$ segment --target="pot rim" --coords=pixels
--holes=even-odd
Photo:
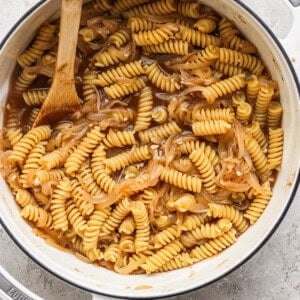
[[[204,284],[201,284],[194,288],[183,290],[185,291],[174,292],[164,296],[150,296],[142,299],[159,299],[176,296],[195,291],[199,289],[207,286],[219,280],[233,272],[245,263],[257,253],[267,242],[272,236],[279,226],[286,215],[295,197],[300,181],[300,170],[298,170],[292,189],[290,198],[277,222],[273,227],[265,238],[256,246],[251,253],[227,271],[214,279]],[[0,223],[3,227],[9,236],[20,249],[37,264],[51,274],[63,281],[74,286],[90,293],[102,296],[107,296],[119,299],[129,299],[126,297],[121,297],[116,295],[103,293],[96,290],[90,289],[72,281],[70,278],[66,278],[52,270],[40,260],[25,249],[13,232],[10,231],[3,221],[0,214]],[[297,76],[293,65],[286,51],[280,41],[268,26],[256,13],[240,0],[232,0],[235,2],[248,12],[251,16],[255,18],[271,37],[282,54],[291,72],[298,94],[298,100],[300,103],[300,80]],[[20,24],[38,8],[48,0],[40,0],[19,18],[0,42],[0,50],[3,48],[9,38],[18,28]],[[133,297],[130,299],[139,299],[139,297]]]

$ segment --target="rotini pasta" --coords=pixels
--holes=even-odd
[[[274,129],[279,127],[280,126],[281,118],[283,110],[281,105],[280,102],[271,101],[268,107],[267,120],[267,124],[268,128],[270,128]]]
[[[123,97],[137,92],[142,89],[146,87],[146,83],[144,79],[140,77],[139,77],[132,79],[132,82],[128,84],[114,84],[108,87],[105,87],[104,90],[107,95],[110,99],[115,99]]]
[[[144,70],[142,66],[140,61],[135,61],[118,67],[99,74],[98,73],[97,79],[93,79],[92,82],[96,85],[100,85],[98,86],[105,87],[111,85],[116,82],[119,78],[130,78],[137,77],[140,75],[144,74]]]
[[[228,79],[223,80],[210,86],[204,88],[203,93],[204,96],[209,104],[213,103],[217,98],[233,93],[245,87],[246,83],[245,80],[245,76],[244,74],[240,74],[232,77]]]
[[[35,39],[31,45],[29,49],[28,49],[17,58],[17,60],[18,64],[22,67],[30,66],[35,62],[43,55],[44,51],[50,48],[52,39],[54,38],[54,34],[56,30],[56,26],[48,23],[44,23],[40,28],[36,38]]]
[[[180,55],[187,55],[189,52],[189,43],[181,40],[177,40],[169,39],[170,40],[157,44],[153,45],[149,45],[142,48],[145,53],[170,53]]]
[[[223,120],[208,120],[210,121],[206,121],[196,122],[192,124],[193,133],[197,136],[216,135],[221,134],[225,134],[227,131],[231,129],[231,124]]]
[[[160,176],[160,179],[165,182],[181,188],[192,192],[199,193],[201,192],[202,182],[200,178],[194,176],[190,176],[183,173],[167,167],[164,167],[162,172]]]
[[[135,128],[134,126],[135,131],[143,131],[149,128],[151,124],[151,111],[153,107],[153,94],[150,88],[146,87],[141,92],[139,97],[139,101],[137,111],[137,117],[135,123]]]
[[[236,242],[236,234],[234,229],[230,230],[230,231],[219,237],[208,241],[208,242],[193,249],[190,254],[191,258],[193,258],[197,261],[200,261],[217,254],[222,251]]]
[[[244,215],[244,218],[248,219],[250,223],[250,224],[254,224],[261,215],[265,209],[272,195],[269,184],[267,181],[264,185],[263,193],[256,196],[246,211]]]
[[[216,175],[215,174],[215,170],[214,172],[213,166],[208,158],[204,153],[197,150],[194,150],[189,156],[189,157],[194,164],[195,164],[198,169],[200,174],[200,178],[201,178],[203,183],[203,187],[210,193],[212,194],[216,192],[217,188],[216,184],[214,180]]]
[[[274,169],[279,170],[281,165],[283,152],[283,143],[284,135],[283,130],[284,129],[280,128],[275,129],[269,128],[269,136],[268,157],[268,167],[269,171]]]
[[[41,106],[41,105],[45,99],[48,93],[48,90],[46,89],[42,90],[30,90],[24,93],[23,94],[23,99],[27,106]]]
[[[53,221],[52,225],[54,230],[58,230],[67,231],[69,226],[68,221],[67,214],[65,209],[67,200],[72,196],[71,192],[72,190],[71,184],[69,180],[65,177],[62,181],[58,183],[57,188],[54,190],[53,195],[51,200],[50,209]]]
[[[172,13],[176,11],[176,1],[174,0],[159,0],[157,1],[141,5],[139,5],[123,13],[123,16],[127,18],[134,16],[147,15],[158,15],[158,16]]]
[[[144,31],[137,33],[132,34],[132,37],[135,42],[138,46],[144,46],[157,45],[169,40],[169,39],[173,37],[178,30],[178,27],[173,25],[165,25],[153,30],[148,31]]]
[[[64,166],[65,166],[66,172],[69,175],[74,176],[90,153],[94,152],[93,151],[99,144],[104,137],[104,136],[105,135],[100,132],[100,128],[96,125],[87,135],[75,150],[67,159]]]
[[[225,218],[230,220],[235,228],[240,232],[242,233],[243,232],[247,229],[249,225],[247,221],[243,216],[243,215],[240,211],[233,207],[228,205],[224,205],[212,203],[209,203],[209,210],[206,215],[213,217],[214,218]]]
[[[181,86],[177,77],[173,75],[169,76],[165,75],[160,68],[156,63],[153,63],[145,68],[145,72],[149,80],[158,88],[169,93],[172,93],[181,88]]]
[[[37,144],[41,141],[46,140],[50,137],[51,133],[51,130],[49,126],[40,126],[33,129],[32,129],[25,135],[14,145],[13,150],[11,154],[8,158],[9,162],[13,164],[17,163],[21,165],[23,164],[27,156],[36,144]]]
[[[166,107],[162,106],[158,106],[154,108],[153,109],[151,115],[153,120],[157,123],[160,124],[162,124],[166,122],[168,118],[168,113]]]
[[[180,26],[179,32],[176,35],[177,38],[181,39],[190,43],[195,46],[199,47],[204,48],[210,45],[217,46],[220,44],[219,38],[215,36],[198,31],[184,26]]]
[[[200,5],[199,3],[185,2],[179,2],[177,6],[177,12],[183,16],[192,18],[196,19],[200,17]]]
[[[173,134],[180,133],[181,131],[180,127],[173,121],[174,122],[166,123],[166,124],[155,127],[152,128],[145,131],[143,131],[139,132],[139,137],[142,143],[145,144],[150,143],[153,138],[166,138],[171,135]]]

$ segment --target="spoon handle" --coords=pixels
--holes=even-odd
[[[74,83],[74,70],[76,51],[80,21],[82,6],[82,0],[62,0],[62,12],[60,24],[60,28],[59,43],[55,75],[54,82]]]

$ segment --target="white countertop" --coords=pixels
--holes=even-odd
[[[284,220],[273,236],[261,250],[251,259],[241,267],[226,277],[209,286],[195,292],[169,299],[191,300],[198,299],[212,300],[241,299],[288,299],[292,300],[300,299],[300,192],[298,191],[294,201]],[[91,299],[89,294],[67,284],[58,279],[40,267],[24,254],[13,242],[0,225],[0,265],[7,269],[11,274],[28,288],[39,296],[48,300],[69,299]],[[25,11],[38,2],[38,0],[0,0],[0,41],[11,27]],[[274,14],[274,22],[280,15],[281,11],[280,9],[271,11],[256,11],[261,15]],[[255,0],[243,0],[250,6],[258,3],[261,1]],[[277,34],[281,34],[282,27],[277,27]]]

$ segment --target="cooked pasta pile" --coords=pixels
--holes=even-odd
[[[34,227],[34,232],[52,244],[73,252],[83,260],[108,268],[122,274],[156,273],[185,267],[215,255],[233,244],[242,233],[260,217],[272,196],[272,188],[281,165],[283,146],[282,111],[277,83],[270,78],[255,46],[243,37],[234,24],[207,7],[196,2],[165,0],[152,1],[146,0],[95,0],[83,7],[76,62],[76,82],[83,109],[57,123],[31,128],[51,84],[56,58],[59,22],[43,24],[31,44],[17,59],[18,65],[6,111],[6,122],[2,134],[1,170],[20,208],[21,216]]]

